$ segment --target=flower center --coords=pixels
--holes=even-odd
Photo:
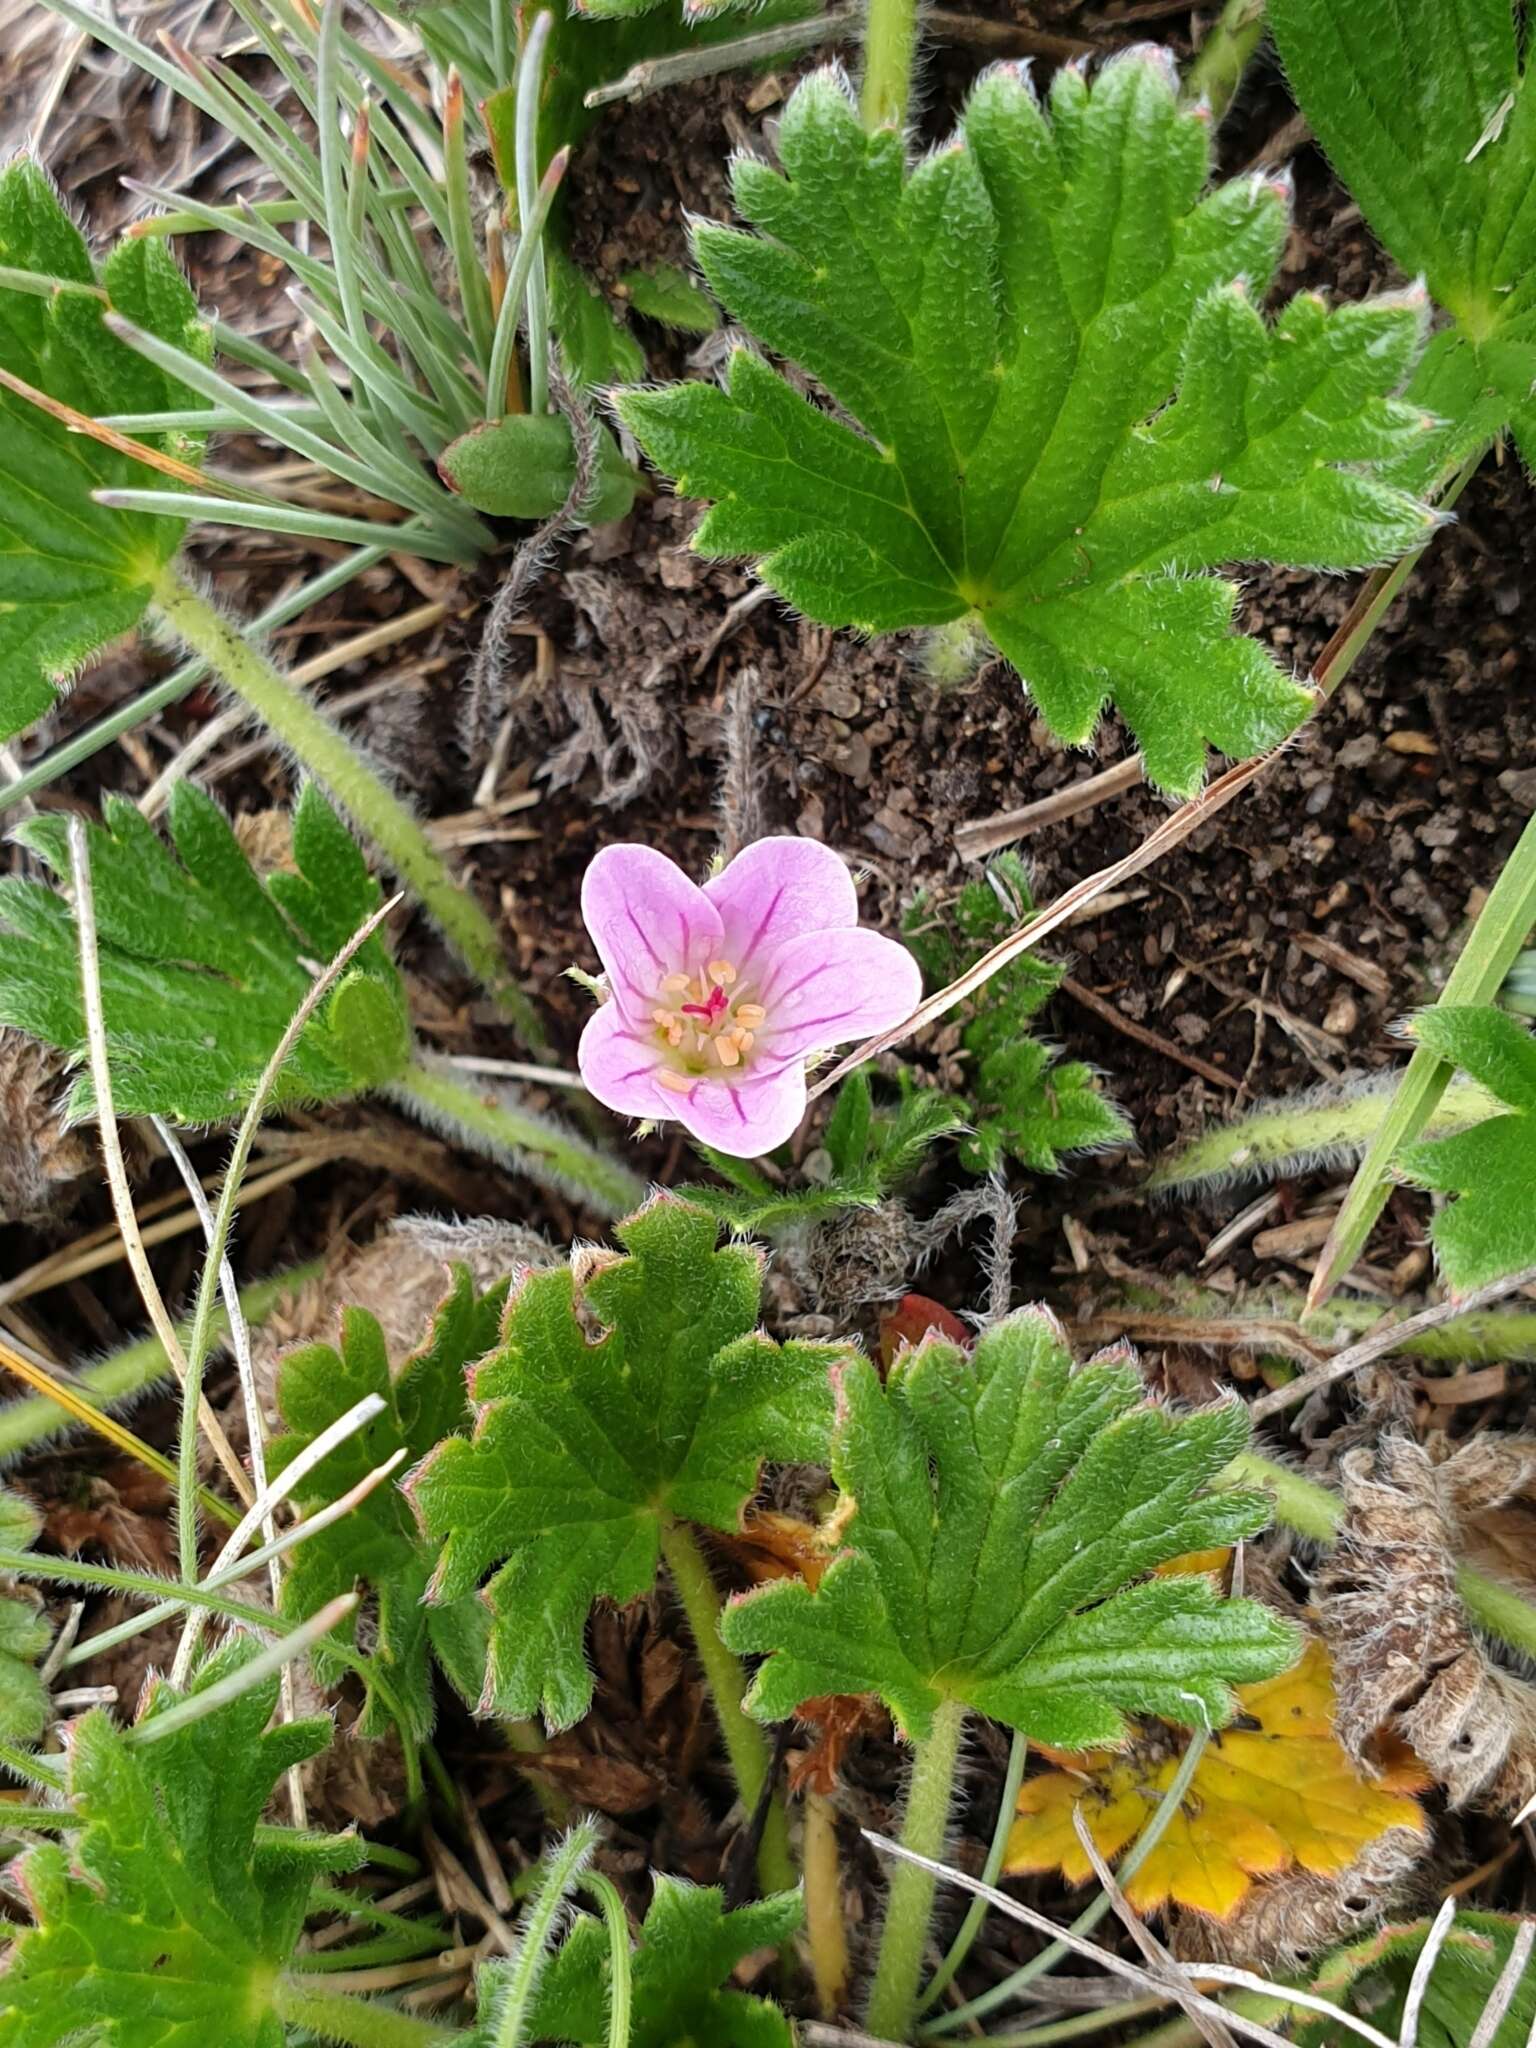
[[[674,972],[662,980],[652,1018],[665,1060],[657,1078],[673,1092],[688,1093],[701,1079],[725,1079],[733,1070],[738,1073],[745,1067],[766,1014],[763,1005],[743,1000],[748,985],[740,984],[737,966],[724,959],[711,961],[696,976]]]

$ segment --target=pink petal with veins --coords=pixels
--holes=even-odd
[[[582,913],[616,999],[633,1022],[646,1021],[659,1001],[658,985],[668,973],[694,971],[719,955],[724,931],[720,914],[701,889],[671,861],[649,846],[620,843],[603,848],[588,865],[582,887]]]
[[[704,892],[724,920],[723,957],[741,969],[792,937],[810,932],[846,930],[858,925],[857,895],[847,866],[835,852],[815,841],[791,836],[761,838],[740,852],[719,875],[705,884]]]
[[[642,1037],[633,1032],[617,1002],[611,1001],[598,1008],[585,1025],[578,1048],[578,1067],[587,1090],[608,1108],[633,1117],[655,1119],[676,1117],[679,1097],[669,1093],[655,1078],[662,1061],[654,1032]]]
[[[917,1007],[922,995],[922,974],[912,954],[899,942],[867,929],[812,933],[788,940],[774,952],[756,996],[768,1013],[759,1040],[766,1061],[774,1065],[880,1032],[902,1021]]]
[[[806,1111],[807,1090],[803,1063],[795,1062],[777,1071],[751,1072],[742,1080],[730,1083],[710,1079],[699,1082],[688,1096],[657,1089],[667,1096],[667,1114],[681,1121],[696,1139],[730,1156],[748,1158],[763,1156],[791,1138]]]

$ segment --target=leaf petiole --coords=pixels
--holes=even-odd
[[[894,2041],[910,2039],[937,1881],[933,1872],[919,1865],[901,1861],[892,1872],[884,1927],[866,2016],[869,2031],[881,2039]],[[962,1701],[945,1699],[934,1711],[930,1738],[917,1743],[900,1836],[903,1847],[931,1860],[942,1857],[949,1822],[955,1774],[967,1711]]]
[[[719,1635],[720,1597],[696,1537],[686,1524],[669,1520],[663,1524],[659,1545],[686,1615],[710,1692],[725,1748],[743,1803],[750,1816],[761,1799],[770,1769],[770,1749],[761,1729],[742,1710],[747,1679],[740,1661]],[[769,1806],[758,1854],[758,1876],[765,1895],[792,1890],[797,1881],[789,1846],[787,1819],[782,1794],[776,1790]]]

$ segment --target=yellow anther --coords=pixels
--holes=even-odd
[[[709,976],[717,985],[728,986],[738,979],[737,970],[733,964],[723,959],[709,962],[707,970]]]
[[[755,1003],[743,1003],[736,1007],[735,1016],[738,1023],[753,1031],[765,1021],[767,1012],[763,1006]]]
[[[689,977],[684,973],[679,972],[665,976],[660,985],[661,993],[676,996],[689,988]]]
[[[736,1034],[732,1033],[718,1038],[714,1041],[716,1051],[721,1064],[728,1068],[734,1067],[740,1063],[741,1053]]]
[[[739,1050],[744,1055],[751,1049],[755,1041],[755,1033],[744,1029],[738,1029],[734,1035]]]
[[[657,1078],[660,1084],[672,1092],[680,1094],[689,1094],[695,1084],[693,1079],[668,1068],[657,1069]]]

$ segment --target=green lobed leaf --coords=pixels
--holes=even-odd
[[[783,1947],[802,1921],[802,1903],[798,1893],[779,1894],[727,1912],[722,1891],[659,1874],[632,1964],[632,2013],[628,2048],[678,2048],[691,2042],[702,2048],[793,2048],[791,2023],[775,2003],[729,1987],[735,1966],[757,1950]],[[607,1932],[595,1919],[583,1916],[551,1960],[538,1989],[528,2039],[575,2044],[575,2048],[607,2048],[610,1965]],[[485,1972],[483,2020],[488,2021],[499,1965]]]
[[[1273,325],[1258,313],[1287,231],[1285,188],[1258,176],[1209,190],[1209,122],[1181,106],[1166,52],[1142,48],[1114,57],[1090,83],[1071,65],[1056,73],[1048,119],[1018,67],[996,67],[975,88],[955,137],[907,174],[901,136],[863,131],[839,73],[817,73],[794,92],[779,132],[783,174],[747,157],[732,166],[735,204],[759,234],[699,223],[693,249],[710,288],[737,323],[816,378],[854,425],[819,408],[746,348],[733,355],[727,388],[698,382],[616,396],[619,415],[684,493],[713,501],[693,541],[703,555],[756,557],[764,581],[816,621],[874,632],[968,620],[991,637],[1063,740],[1084,744],[1111,699],[1136,735],[1153,782],[1184,794],[1199,784],[1207,743],[1236,758],[1270,747],[1302,720],[1310,700],[1254,640],[1233,630],[1237,585],[1199,572],[1228,562],[1269,561],[1335,571],[1389,560],[1426,538],[1431,515],[1373,472],[1427,435],[1421,412],[1391,399],[1417,354],[1423,307],[1410,296],[1326,309],[1314,295],[1295,297]]]
[[[1096,1071],[1086,1063],[1060,1060],[1054,1049],[1030,1035],[1029,1023],[1060,985],[1065,969],[1029,951],[990,977],[971,1001],[961,1033],[962,1048],[971,1060],[971,1085],[966,1098],[946,1098],[972,1128],[959,1147],[962,1161],[973,1172],[992,1173],[1011,1155],[1033,1172],[1055,1172],[1067,1154],[1129,1143],[1135,1137],[1128,1119],[1102,1091]],[[968,882],[944,911],[920,894],[903,920],[903,935],[931,988],[952,983],[1035,910],[1027,867],[1016,854],[1005,853],[990,865],[986,880]]]
[[[40,1601],[29,1590],[8,1585],[0,1595],[0,1739],[29,1746],[40,1738],[48,1718],[48,1692],[35,1667],[51,1642],[53,1632],[42,1612]],[[0,1489],[0,1546],[14,1552],[32,1548],[40,1528],[40,1519],[29,1502],[7,1489]]]
[[[1435,1959],[1424,1992],[1416,2036],[1417,2048],[1468,2048],[1509,1957],[1520,1922],[1513,1917],[1482,1912],[1460,1912]],[[1413,1973],[1430,1930],[1429,1920],[1407,1924],[1393,1924],[1327,1958],[1309,1987],[1339,2006],[1370,2019],[1377,2029],[1395,2038],[1403,2025]],[[1525,2048],[1536,2019],[1536,1972],[1527,1967],[1487,2048]],[[1290,2022],[1299,2048],[1336,2048],[1337,2032],[1333,2021],[1297,2008]]]
[[[316,1868],[307,1837],[259,1825],[274,1785],[287,1769],[326,1748],[333,1732],[325,1716],[267,1729],[279,1692],[275,1677],[158,1741],[140,1746],[98,1709],[74,1723],[68,1748],[67,1796],[75,1821],[62,1842],[30,1850],[16,1868],[34,1924],[16,1934],[0,1984],[0,2042],[7,2048],[54,2048],[77,2041],[123,2048],[284,2048],[286,2030],[270,2008],[270,1987],[297,1945]],[[201,1693],[257,1653],[244,1637],[204,1663],[188,1690]],[[321,1867],[352,1868],[363,1860],[363,1844],[351,1836],[331,1839]],[[170,1686],[155,1680],[139,1721],[151,1720],[179,1698]]]
[[[1079,1749],[1122,1742],[1128,1714],[1152,1713],[1184,1725],[1226,1722],[1234,1708],[1230,1686],[1274,1675],[1295,1658],[1296,1632],[1250,1600],[1223,1600],[1207,1577],[1144,1577],[1173,1556],[1230,1543],[1263,1527],[1269,1510],[1257,1495],[1205,1490],[1248,1439],[1247,1413],[1235,1399],[1179,1417],[1144,1400],[1137,1369],[1126,1359],[1101,1359],[1078,1370],[1050,1314],[1035,1308],[991,1326],[970,1355],[935,1337],[897,1356],[886,1382],[862,1359],[841,1367],[831,1466],[841,1492],[843,1544],[817,1590],[785,1579],[728,1606],[721,1634],[735,1651],[767,1653],[746,1703],[761,1720],[786,1719],[808,1697],[877,1692],[911,1738],[925,1738],[938,1704],[955,1699],[1056,1748]]]
[[[467,1369],[496,1345],[507,1284],[478,1296],[468,1269],[458,1265],[423,1346],[392,1376],[382,1328],[374,1317],[358,1307],[343,1310],[340,1349],[317,1342],[285,1357],[278,1377],[277,1404],[287,1431],[269,1446],[269,1469],[276,1475],[356,1402],[375,1393],[387,1403],[382,1413],[323,1460],[302,1482],[294,1498],[306,1514],[331,1503],[403,1448],[412,1464],[469,1423]],[[376,1607],[375,1639],[365,1678],[369,1692],[359,1731],[367,1737],[384,1733],[392,1706],[403,1714],[402,1736],[418,1743],[430,1735],[435,1716],[431,1676],[434,1656],[461,1695],[474,1705],[483,1690],[488,1617],[476,1594],[432,1608],[422,1602],[440,1547],[424,1538],[396,1484],[387,1480],[339,1520],[294,1550],[283,1584],[283,1611],[298,1621],[359,1584],[369,1589]],[[315,1652],[316,1670],[329,1682],[341,1669],[321,1644]]]
[[[476,426],[447,446],[437,464],[444,481],[477,510],[491,515],[527,519],[546,519],[562,509],[574,482],[574,453],[570,423],[564,416],[520,414]],[[632,506],[638,478],[605,428],[598,427],[596,491],[583,523],[597,525],[624,517]]]
[[[1536,172],[1536,93],[1511,0],[1396,0],[1389,10],[1362,8],[1353,0],[1271,0],[1269,19],[1301,110],[1376,234],[1406,273],[1421,275],[1454,324],[1434,338],[1406,395],[1440,420],[1439,430],[1397,472],[1410,487],[1423,487],[1510,425],[1528,465],[1536,465],[1536,220],[1528,199]]]
[[[1403,1146],[1393,1164],[1414,1183],[1460,1197],[1438,1211],[1430,1230],[1443,1272],[1454,1290],[1470,1290],[1536,1263],[1536,1037],[1512,1016],[1494,1007],[1441,1005],[1419,1012],[1412,1023],[1415,1040],[1459,1067],[1509,1109],[1450,1136]]]
[[[169,804],[170,848],[127,800],[107,795],[101,825],[88,828],[109,1055],[119,1115],[159,1114],[185,1125],[225,1121],[240,1113],[316,975],[383,900],[357,848],[314,784],[303,787],[292,818],[296,870],[258,879],[223,814],[207,795],[183,780],[175,785]],[[342,1098],[400,1072],[409,1061],[411,1039],[404,987],[381,937],[373,936],[306,1028],[277,1085],[277,1102]],[[85,1040],[76,928],[67,900],[37,882],[0,878],[0,1020],[79,1059]],[[70,872],[67,820],[54,812],[28,820],[15,835],[67,884]],[[87,1115],[93,1100],[89,1076],[82,1073],[70,1090],[70,1113]]]
[[[179,547],[184,521],[108,510],[91,500],[97,489],[170,482],[138,461],[70,429],[15,392],[0,388],[0,742],[47,713],[76,669],[108,640],[137,626],[161,571]],[[99,273],[45,171],[31,158],[18,157],[0,173],[0,266],[95,289],[37,295],[0,285],[0,369],[85,415],[164,410],[195,404],[193,395],[108,333],[101,322],[105,303],[148,332],[209,361],[212,348],[190,292],[163,238],[148,237],[120,243]],[[148,437],[148,445],[186,461],[199,446],[179,435]]]
[[[541,1710],[557,1729],[582,1718],[593,1684],[584,1656],[585,1619],[595,1599],[634,1600],[654,1586],[662,1527],[673,1518],[734,1532],[765,1459],[816,1459],[824,1453],[830,1421],[829,1368],[838,1351],[811,1343],[778,1344],[758,1331],[761,1256],[741,1244],[718,1247],[716,1222],[698,1208],[660,1194],[615,1231],[629,1256],[584,1253],[569,1269],[525,1275],[509,1298],[501,1347],[473,1373],[474,1436],[447,1440],[413,1474],[407,1487],[425,1532],[444,1545],[428,1598],[447,1603],[470,1595],[493,1564],[500,1566],[486,1588],[493,1618],[483,1711],[521,1717]],[[602,1335],[589,1341],[582,1317],[601,1324]]]

